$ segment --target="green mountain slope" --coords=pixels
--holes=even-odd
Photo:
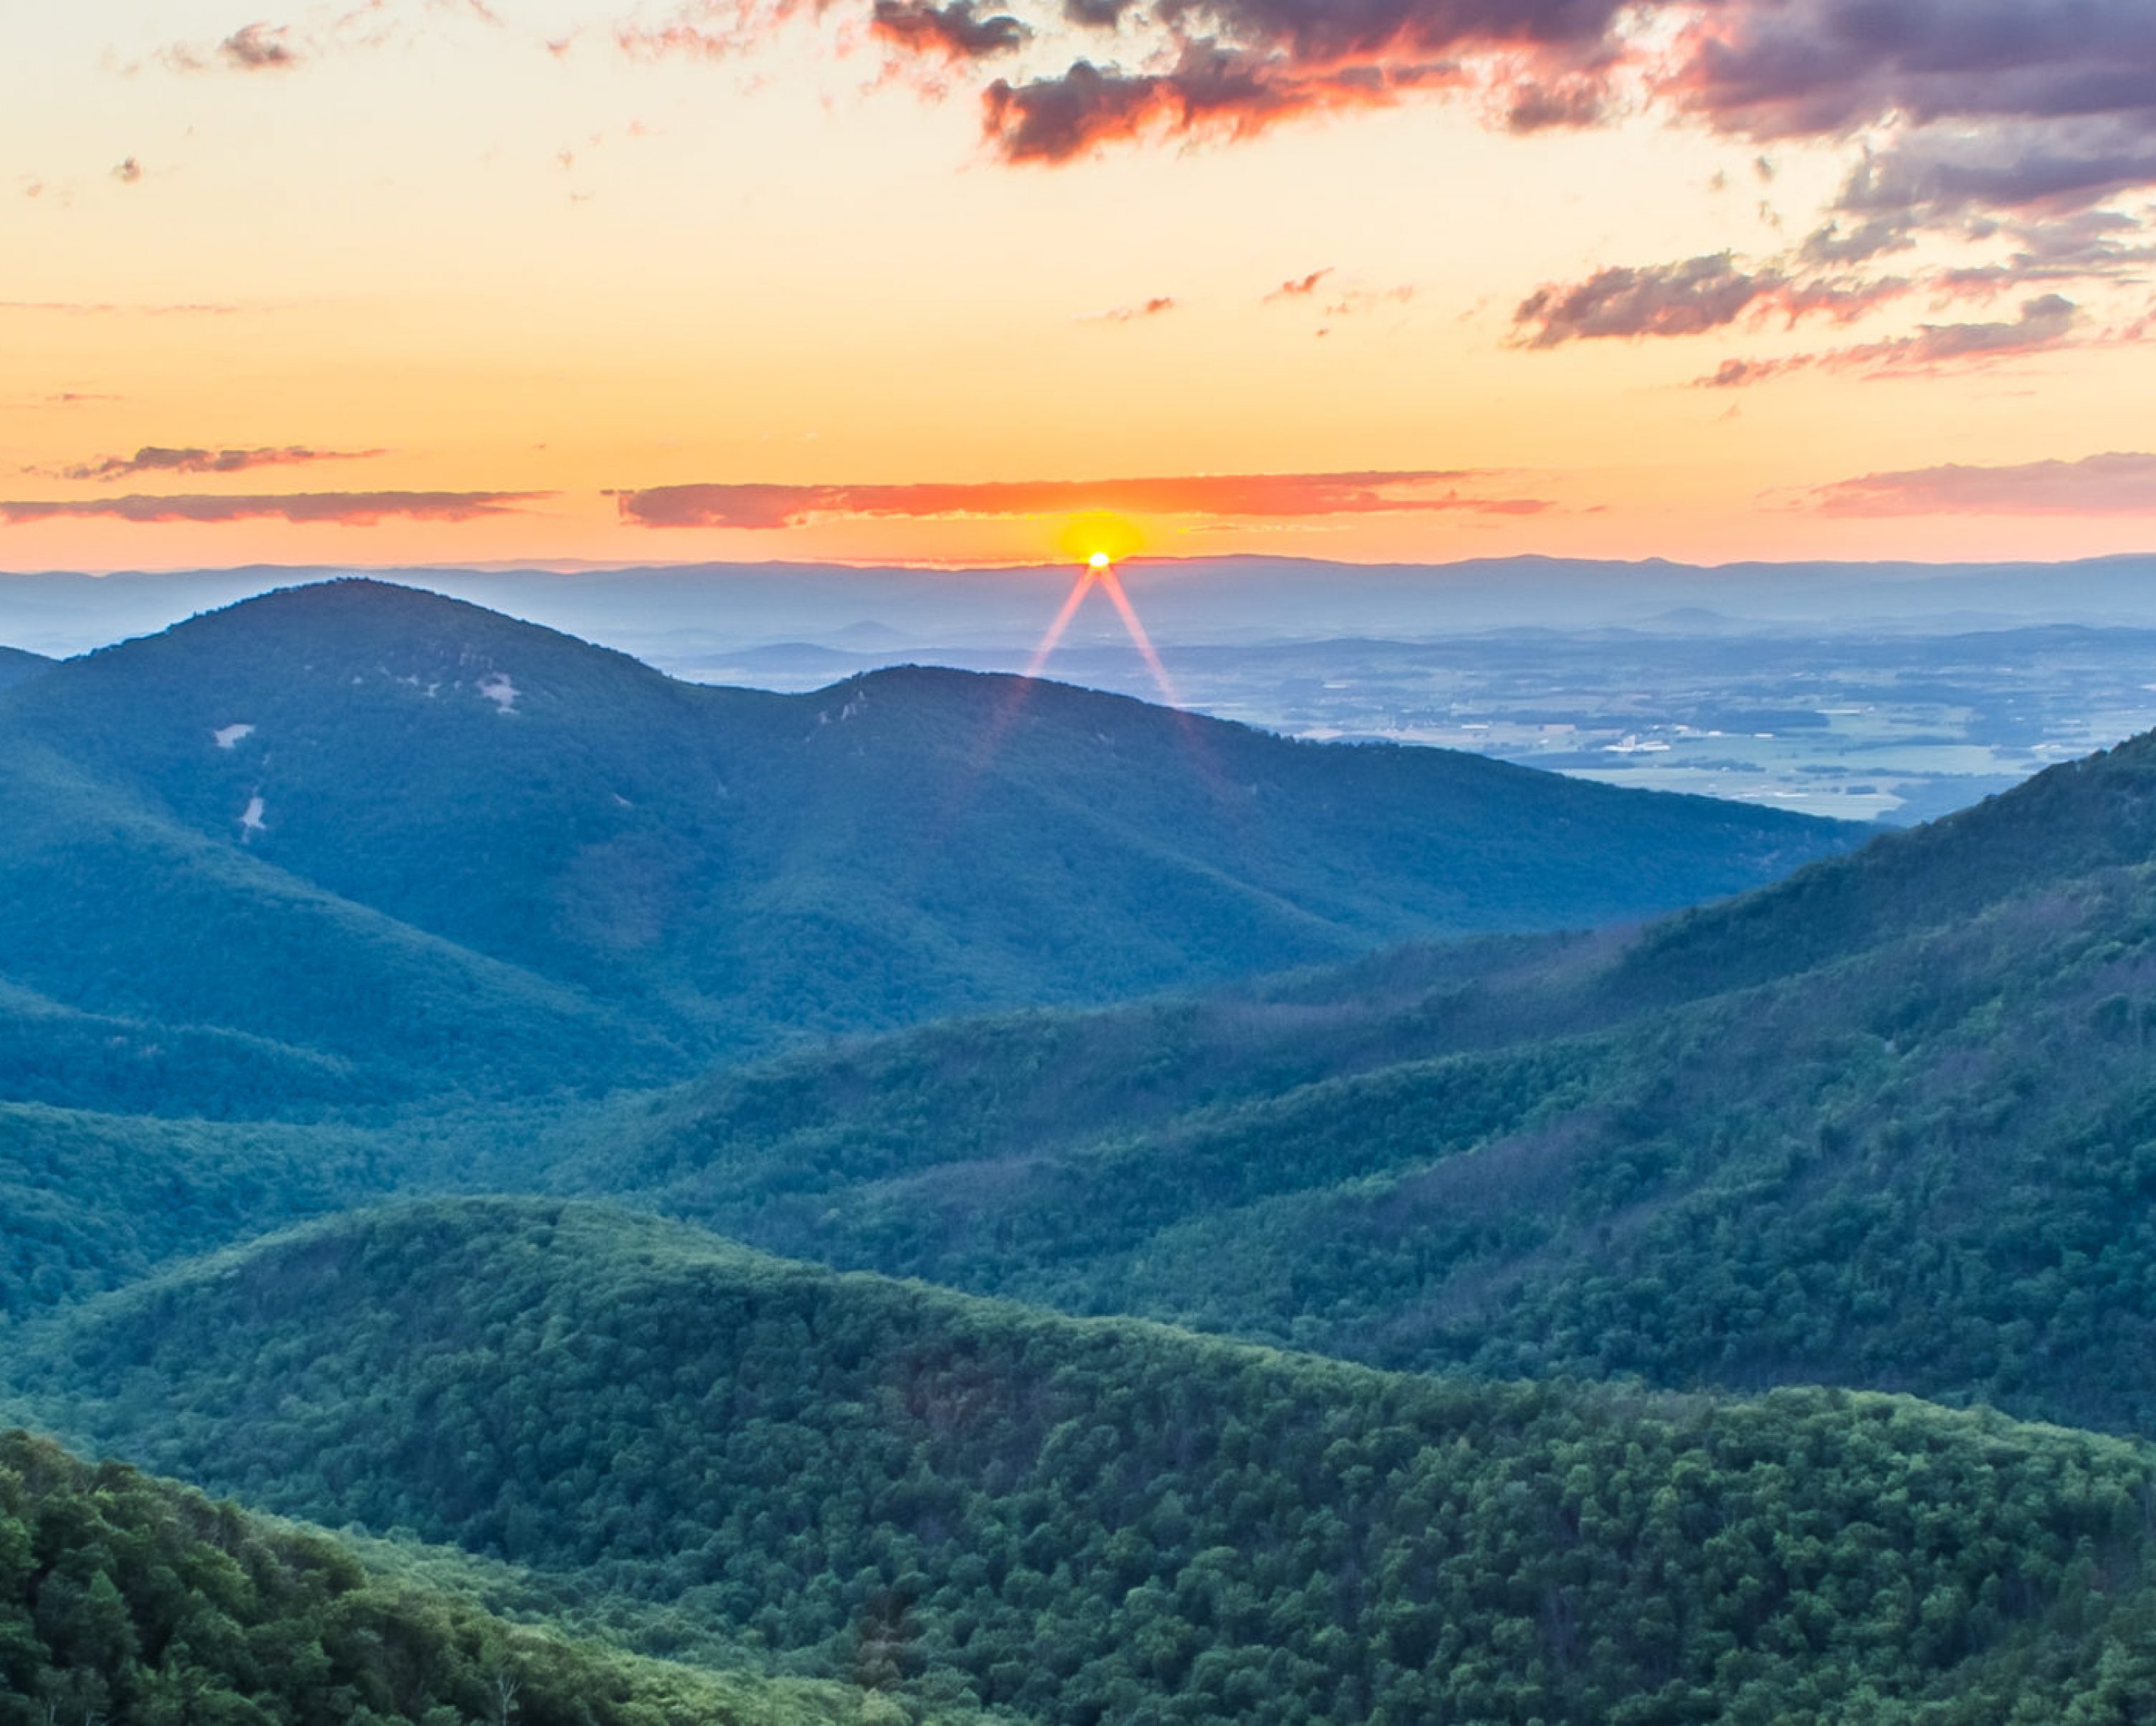
[[[263,1520],[116,1465],[92,1467],[18,1431],[0,1435],[0,1720],[18,1726],[59,1721],[232,1722],[252,1726],[524,1720],[534,1726],[652,1726],[681,1718],[740,1726],[827,1726],[901,1718],[875,1699],[833,1687],[726,1678],[620,1654],[493,1618],[459,1597],[370,1572],[328,1537]]]
[[[1901,1720],[2124,1719],[2156,1677],[2156,1624],[2144,1587],[2156,1459],[2128,1443],[1840,1392],[1779,1393],[1757,1404],[1398,1377],[1123,1323],[1084,1323],[762,1259],[693,1231],[588,1207],[492,1200],[427,1205],[315,1226],[101,1302],[7,1339],[12,1382],[45,1420],[134,1457],[295,1512],[413,1529],[645,1599],[671,1600],[835,1672],[988,1700],[1043,1721]]]
[[[2147,795],[2156,742],[2143,738],[1928,829],[1892,837],[1743,898],[1622,935],[1420,950],[1199,1002],[952,1024],[722,1074],[556,1143],[547,1180],[578,1191],[632,1195],[772,1250],[1094,1312],[1129,1312],[1394,1366],[1640,1376],[1671,1389],[1826,1381],[1995,1403],[2025,1415],[2156,1433],[2156,867]]]
[[[1089,1001],[1346,954],[1414,935],[1580,926],[1640,916],[1750,886],[1851,843],[1859,830],[1743,805],[1627,793],[1437,750],[1312,746],[1058,686],[918,669],[880,673],[799,698],[678,684],[622,656],[432,595],[356,580],[285,591],[58,667],[0,699],[0,725],[30,825],[82,826],[69,801],[108,795],[158,828],[150,847],[196,846],[186,866],[113,853],[96,916],[80,900],[0,918],[0,973],[69,1005],[231,1029],[354,1060],[359,1027],[275,1018],[218,994],[254,969],[146,949],[202,911],[161,902],[167,877],[358,908],[440,953],[450,997],[482,958],[498,988],[560,989],[552,1010],[594,1012],[593,1051],[625,1024],[706,1054],[1001,1004]],[[0,864],[30,892],[58,893],[60,860],[9,843]],[[444,1049],[502,1021],[490,1003],[423,1040]],[[308,971],[342,978],[354,965],[339,931]],[[71,975],[54,932],[83,918]]]
[[[658,1076],[680,1058],[653,1033],[570,987],[484,957],[305,882],[235,845],[196,831],[35,745],[9,738],[0,758],[0,1068],[18,1099],[229,1115],[389,1102],[441,1086],[445,1068],[459,1086],[483,1093]]]

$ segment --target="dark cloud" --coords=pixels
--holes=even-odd
[[[2156,118],[2156,11],[2142,0],[1738,0],[1704,8],[1662,93],[1723,129],[1763,139],[1845,135],[1892,114],[1921,128],[1941,122],[2129,116],[2144,131]]]
[[[1819,488],[1807,497],[1807,506],[1825,514],[1866,516],[1936,514],[1972,515],[2156,515],[2156,454],[2109,453],[2073,461],[2054,460],[2015,465],[1990,467],[1957,465],[1863,475]]]
[[[1815,256],[1845,264],[1905,249],[1922,233],[1964,234],[1994,218],[2057,218],[2156,184],[2156,6],[2134,0],[1728,0],[1702,10],[1658,95],[1725,131],[1758,138],[1845,138],[1891,120],[1892,128],[1856,165],[1839,194],[1837,219],[1810,242]]]
[[[1173,63],[1165,69],[1132,74],[1081,59],[1061,74],[1017,85],[998,80],[985,94],[987,130],[1000,154],[1011,162],[1065,162],[1101,145],[1151,133],[1246,135],[1296,115],[1389,105],[1409,92],[1460,85],[1467,74],[1457,61],[1415,52],[1414,32],[1387,40],[1374,27],[1342,28],[1348,12],[1414,10],[1396,5],[1316,9],[1325,13],[1270,38],[1260,29],[1235,34],[1194,34],[1180,27],[1196,22],[1249,24],[1223,8],[1156,8],[1173,27]]]
[[[1135,8],[1138,0],[1063,0],[1062,14],[1070,22],[1088,28],[1112,29],[1119,26],[1124,15]]]
[[[1112,480],[819,485],[732,484],[676,485],[617,494],[621,516],[644,527],[776,530],[829,517],[1022,516],[1106,511],[1157,515],[1290,518],[1380,513],[1452,511],[1517,515],[1538,513],[1555,506],[1543,499],[1478,496],[1460,488],[1491,475],[1465,470],[1191,476]]]
[[[0,501],[0,523],[16,525],[58,519],[107,518],[137,524],[222,523],[248,520],[277,519],[295,523],[367,526],[391,518],[451,522],[519,511],[521,506],[555,496],[547,492],[441,492],[377,491],[251,496],[130,496],[83,501]]]
[[[978,15],[972,0],[956,0],[940,8],[919,0],[875,0],[871,26],[877,34],[911,51],[938,54],[954,60],[973,60],[1017,50],[1032,38],[1032,29],[1014,16],[1001,13],[983,17]]]
[[[1547,83],[1532,77],[1519,81],[1509,92],[1504,113],[1507,129],[1520,134],[1560,128],[1584,128],[1597,125],[1607,116],[1613,96],[1607,80],[1595,75],[1577,75]]]
[[[1726,252],[1665,265],[1608,268],[1575,285],[1544,286],[1520,304],[1514,314],[1514,325],[1533,332],[1524,338],[1528,347],[1548,348],[1575,340],[1693,335],[1728,325],[1766,297],[1786,286],[1785,279],[1774,272],[1755,274],[1739,269]]]
[[[55,476],[69,480],[110,481],[147,473],[227,474],[266,467],[371,459],[386,454],[384,450],[342,451],[317,450],[300,447],[212,449],[147,446],[129,457],[111,457],[57,470]]]

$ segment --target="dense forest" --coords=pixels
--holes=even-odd
[[[1392,1375],[1126,1323],[1085,1322],[762,1259],[692,1230],[593,1207],[501,1200],[435,1203],[316,1225],[18,1333],[8,1365],[44,1419],[272,1508],[442,1539],[633,1595],[677,1602],[814,1672],[936,1703],[983,1702],[1049,1721],[2038,1719],[2112,1685],[2115,1706],[2156,1678],[2144,1569],[2156,1530],[2156,1455],[2131,1444],[1840,1391],[1781,1392],[1754,1403]]]
[[[68,1726],[110,1720],[142,1726],[367,1726],[527,1723],[531,1726],[664,1726],[688,1719],[717,1726],[867,1726],[899,1718],[855,1689],[724,1678],[567,1640],[489,1616],[459,1597],[371,1571],[331,1537],[264,1520],[113,1463],[95,1467],[18,1431],[0,1434],[0,1721],[9,1726]]]

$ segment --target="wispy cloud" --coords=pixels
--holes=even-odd
[[[131,305],[108,302],[0,301],[0,312],[34,313],[74,316],[229,316],[239,315],[244,308],[234,305],[193,303]]]
[[[1157,317],[1179,309],[1180,302],[1172,295],[1154,295],[1145,301],[1100,312],[1083,315],[1075,321],[1083,323],[1127,323]]]
[[[1608,267],[1575,284],[1545,285],[1521,302],[1512,317],[1524,346],[1542,350],[1581,340],[1690,336],[1727,326],[1749,314],[1781,314],[1791,323],[1815,315],[1846,323],[1909,291],[1912,284],[1900,277],[1865,281],[1830,277],[1797,278],[1775,265],[1746,268],[1727,252],[1664,265]]]
[[[2071,461],[2055,460],[2002,466],[1953,465],[1861,475],[1819,488],[1805,496],[1804,505],[1824,514],[1845,516],[1971,515],[2063,516],[2156,515],[2156,454],[2113,452]]]
[[[335,451],[296,447],[215,449],[146,446],[130,456],[110,456],[49,471],[50,476],[73,480],[115,481],[148,473],[228,474],[267,467],[304,465],[319,462],[363,460],[382,456],[386,450]]]
[[[1327,279],[1335,273],[1330,266],[1311,272],[1304,276],[1285,281],[1265,296],[1267,303],[1311,297]]]
[[[1949,369],[1977,367],[2077,344],[2085,321],[2079,306],[2055,293],[2029,300],[2013,320],[1922,325],[1914,333],[1823,352],[1764,359],[1732,359],[1696,383],[1702,388],[1747,388],[1797,372],[1822,370],[1880,378],[1933,374]]]
[[[1479,488],[1497,475],[1478,470],[1178,476],[1084,481],[824,485],[707,484],[670,486],[617,493],[619,512],[628,521],[654,528],[713,527],[772,531],[833,517],[916,518],[1034,516],[1098,511],[1153,515],[1282,519],[1387,513],[1463,512],[1504,515],[1537,514],[1556,507],[1546,499],[1484,495]]]
[[[276,519],[295,523],[368,526],[392,518],[450,522],[521,511],[523,506],[557,496],[550,492],[450,492],[378,491],[311,493],[264,496],[128,496],[88,500],[0,501],[0,524],[19,525],[65,519],[110,519],[138,524],[224,523],[250,520]]]
[[[208,48],[177,43],[162,50],[157,57],[170,69],[183,72],[199,72],[221,69],[240,72],[285,71],[299,65],[303,57],[293,45],[290,27],[274,26],[265,21],[249,23]]]

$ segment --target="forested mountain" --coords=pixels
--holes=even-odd
[[[49,669],[52,662],[39,655],[0,645],[0,689],[26,681]]]
[[[1087,1323],[763,1259],[689,1230],[592,1207],[485,1200],[432,1204],[322,1224],[99,1302],[8,1339],[16,1379],[63,1428],[275,1508],[418,1532],[582,1578],[588,1587],[677,1602],[822,1671],[930,1700],[982,1698],[1044,1721],[2044,1719],[2113,1719],[2156,1678],[2156,1602],[2144,1590],[2156,1456],[2130,1444],[1841,1392],[1780,1393],[1756,1404],[1394,1376],[1124,1323]]]
[[[644,1081],[725,1051],[994,1005],[1092,1000],[1329,958],[1419,935],[1584,926],[1641,916],[1755,885],[1852,843],[1861,829],[1736,804],[1627,792],[1436,750],[1309,745],[1070,687],[926,670],[890,670],[798,698],[680,684],[617,655],[429,593],[352,580],[277,593],[55,668],[0,697],[0,976],[66,1010],[131,1020],[142,1043],[234,1033],[270,1045],[255,1082],[302,1098]],[[192,1074],[175,1077],[174,1109],[236,1107]]]
[[[0,1435],[0,1721],[15,1726],[81,1721],[246,1723],[249,1726],[355,1726],[524,1721],[531,1726],[652,1726],[685,1718],[724,1726],[826,1726],[897,1721],[897,1711],[840,1687],[725,1678],[569,1641],[492,1617],[458,1597],[370,1572],[330,1537],[266,1521],[120,1466],[90,1467],[18,1431]]]
[[[1421,949],[1196,1002],[955,1023],[723,1074],[557,1143],[551,1180],[583,1192],[631,1194],[773,1250],[1093,1312],[1132,1312],[1394,1366],[1641,1376],[1670,1388],[1827,1381],[1987,1401],[2041,1418],[2156,1432],[2156,1088],[2147,1040],[2156,1020],[2156,739],[2142,738],[1927,829],[1889,837],[1748,896],[1625,935]]]
[[[0,1441],[0,1720],[588,1722],[1004,1719],[1046,1726],[1219,1722],[2129,1722],[2156,1679],[2156,756],[2151,737],[1853,854],[1830,825],[1584,785],[1434,752],[1303,746],[1079,691],[916,670],[794,698],[680,685],[625,659],[429,596],[354,582],[279,594],[19,682],[0,711],[0,1407],[70,1438],[270,1508],[398,1537],[328,1547],[18,1439]],[[504,1626],[449,1576],[475,1564],[542,1617],[766,1675],[721,1679]],[[1655,922],[1563,932],[1788,871],[1785,879]],[[447,1545],[396,1580],[358,1569],[418,1538]],[[712,1055],[898,1025],[714,1068]]]

